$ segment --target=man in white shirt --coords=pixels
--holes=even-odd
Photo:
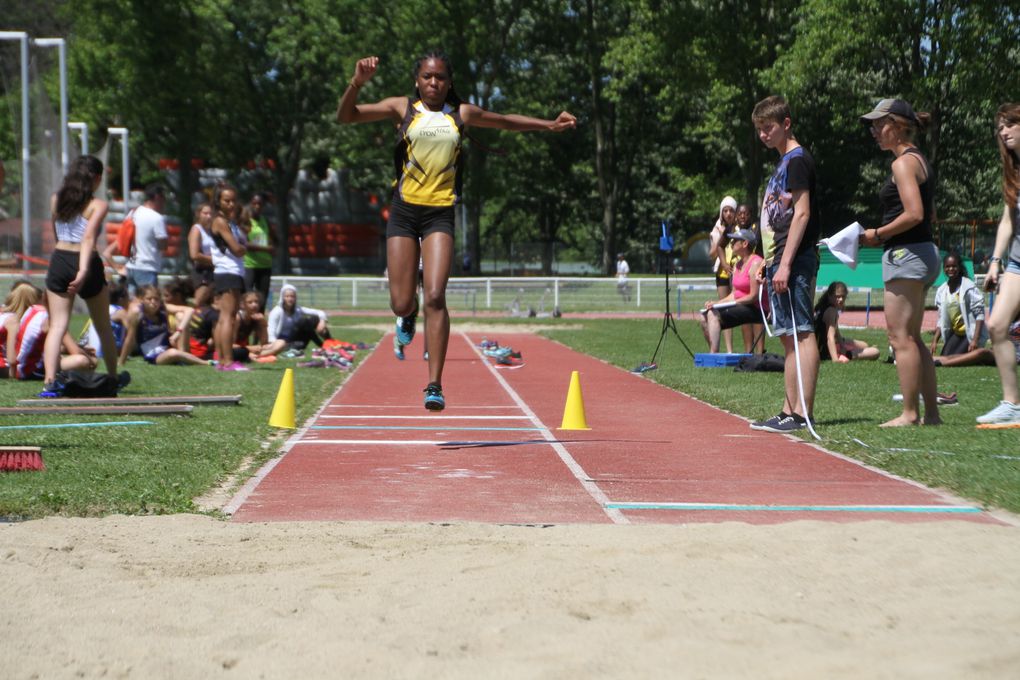
[[[138,288],[147,285],[158,285],[158,274],[162,265],[162,254],[167,245],[167,232],[163,212],[166,200],[164,186],[157,184],[151,184],[145,188],[145,202],[134,211],[133,217],[135,232],[132,254],[127,264],[127,282],[130,294],[134,296]]]
[[[618,253],[616,265],[617,283],[618,290],[625,302],[630,302],[631,297],[630,295],[628,275],[630,270],[623,253]]]

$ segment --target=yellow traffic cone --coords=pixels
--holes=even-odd
[[[286,368],[268,424],[274,427],[294,429],[296,427],[295,420],[295,394],[293,368]]]
[[[573,371],[572,373],[565,407],[560,430],[590,430],[586,422],[583,399],[578,371]]]

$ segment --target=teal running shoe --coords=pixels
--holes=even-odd
[[[393,343],[393,349],[396,359],[403,361],[405,358],[404,349],[404,345],[400,343],[399,338],[395,335]]]
[[[445,400],[443,395],[441,386],[431,382],[424,390],[425,394],[424,403],[425,408],[431,411],[442,411],[445,407]]]
[[[412,314],[405,317],[398,317],[396,321],[396,333],[397,339],[401,345],[407,346],[412,342],[415,335],[416,327],[416,320],[419,310],[416,302],[415,310]]]

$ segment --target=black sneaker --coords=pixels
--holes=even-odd
[[[778,415],[761,422],[752,423],[751,428],[758,430],[779,433],[787,433],[796,431],[807,427],[807,421],[799,415],[780,413]]]
[[[129,385],[131,381],[131,376],[129,372],[125,370],[120,372],[117,377],[118,387],[118,391],[123,389]]]

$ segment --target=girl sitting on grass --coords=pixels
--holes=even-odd
[[[831,360],[841,363],[847,363],[852,360],[876,360],[879,356],[879,349],[862,341],[842,336],[838,323],[839,313],[843,311],[848,293],[848,289],[844,282],[833,281],[815,306],[815,334],[818,344],[821,361]]]
[[[128,320],[126,338],[121,350],[120,363],[125,364],[129,355],[133,353],[141,354],[148,363],[156,365],[176,364],[183,365],[206,365],[206,361],[172,345],[168,314],[163,302],[159,289],[152,285],[140,288],[140,309],[133,311]],[[181,326],[185,331],[180,339],[185,347],[188,341],[186,329],[190,320],[189,314]]]
[[[28,282],[23,282],[16,285],[5,302],[5,311],[11,313],[18,322],[9,326],[14,332],[13,344],[9,332],[7,342],[9,350],[9,373],[11,377],[22,380],[42,380],[44,376],[44,348],[50,329],[50,318],[47,306],[47,299],[41,290]],[[65,331],[59,343],[58,351],[63,350],[56,370],[65,371],[75,370],[90,371],[96,367],[95,360],[78,347]]]
[[[327,323],[327,316],[324,311],[308,307],[303,307],[297,304],[297,289],[288,283],[281,287],[279,304],[271,310],[268,320],[268,343],[261,352],[262,356],[279,354],[285,350],[292,351],[296,354],[303,352],[309,342],[314,342],[317,346],[322,347],[323,341],[331,337]]]

